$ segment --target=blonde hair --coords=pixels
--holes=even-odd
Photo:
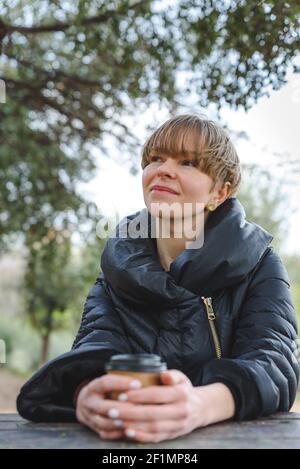
[[[235,148],[229,137],[223,128],[215,122],[202,117],[196,114],[184,114],[169,119],[156,130],[152,134],[143,145],[141,166],[143,170],[150,162],[150,156],[152,151],[162,151],[167,154],[172,155],[193,155],[199,166],[202,171],[213,179],[214,183],[212,190],[219,184],[223,187],[226,182],[230,182],[230,196],[235,195],[239,188],[241,181],[241,170],[239,158]],[[189,135],[193,137],[193,148],[187,148],[186,143],[186,139]]]

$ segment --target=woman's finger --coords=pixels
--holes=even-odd
[[[119,391],[131,389],[137,389],[141,387],[142,383],[138,380],[133,377],[127,376],[117,375],[111,375],[107,374],[100,377],[90,382],[87,386],[89,391],[104,394],[108,392],[115,391]]]
[[[101,415],[90,412],[88,412],[85,414],[90,426],[91,424],[93,428],[93,429],[98,432],[103,431],[113,431],[120,430],[124,428],[124,424],[122,420],[118,419],[112,419],[101,416]]]
[[[160,379],[163,384],[172,385],[182,384],[186,384],[192,386],[192,384],[190,380],[184,373],[179,370],[175,369],[170,369],[164,371],[160,373]]]
[[[123,393],[119,396],[119,400],[137,403],[150,404],[162,404],[188,400],[189,387],[185,383],[180,385],[170,386],[151,386],[147,387],[137,390],[132,391],[132,390]]]
[[[96,394],[92,394],[85,400],[82,406],[85,409],[90,413],[100,413],[98,412],[97,411],[97,407],[98,409],[103,397],[100,396],[102,395]]]
[[[154,405],[141,405],[129,402],[119,403],[121,402],[102,399],[93,411],[98,414],[104,417],[109,417],[113,419],[120,419],[124,421],[129,420],[144,421],[167,420],[176,420],[186,418],[189,412],[188,405],[182,401],[174,404]]]
[[[90,422],[91,428],[97,432],[101,438],[106,439],[120,439],[125,437],[123,429],[123,422],[119,422],[122,423],[121,430],[119,426],[116,426],[117,421],[113,422],[98,415],[91,415],[90,418]]]
[[[102,431],[98,433],[101,439],[109,440],[124,439],[125,441],[125,436],[123,431]]]
[[[123,427],[123,422],[121,427],[116,425],[117,421],[112,422],[98,415],[94,415],[85,409],[80,415],[81,417],[80,421],[86,426],[90,428],[90,429],[98,434],[101,438],[106,439],[111,439],[113,440],[125,438]]]
[[[129,430],[125,430],[125,437],[130,440],[133,440],[145,443],[159,443],[159,442],[171,439],[175,439],[177,437],[182,435],[183,433],[179,432],[157,433],[149,433],[139,429],[135,430],[131,429],[127,429]]]
[[[124,427],[125,431],[129,429],[134,431],[140,430],[147,433],[154,434],[167,434],[181,431],[186,428],[186,423],[183,419],[181,420],[169,420],[151,421],[153,422],[145,421],[131,421],[133,420],[124,421]]]

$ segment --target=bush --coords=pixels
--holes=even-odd
[[[41,341],[37,334],[27,325],[20,318],[2,314],[0,318],[0,338],[5,342],[6,348],[6,362],[5,366],[9,369],[21,373],[26,373],[38,367],[41,344]]]
[[[4,341],[6,348],[6,363],[4,366],[10,370],[21,374],[25,374],[36,371],[39,366],[42,343],[38,333],[31,328],[21,317],[11,317],[11,315],[1,315],[0,317],[0,339]],[[73,333],[66,331],[58,331],[53,333],[50,339],[50,347],[49,360],[54,358],[63,353],[69,351],[74,338]]]

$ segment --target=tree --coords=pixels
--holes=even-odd
[[[74,318],[78,320],[77,311],[82,310],[82,299],[86,296],[86,292],[90,287],[91,283],[95,281],[98,272],[97,267],[105,241],[95,238],[87,243],[82,250],[81,262],[73,261],[74,249],[70,237],[71,233],[66,230],[55,230],[51,228],[41,240],[35,241],[33,236],[27,255],[27,266],[24,281],[24,291],[26,310],[31,326],[39,333],[42,339],[42,347],[40,359],[40,365],[44,364],[48,357],[50,337],[53,331],[64,328],[74,323]]]
[[[198,94],[201,107],[213,101],[220,107],[226,102],[232,106],[249,107],[272,87],[280,87],[284,82],[286,70],[298,53],[300,42],[298,31],[300,11],[299,1],[286,2],[281,0],[261,2],[251,1],[224,2],[220,0],[179,0],[169,7],[163,7],[153,0],[140,1],[128,0],[104,1],[84,0],[70,1],[34,0],[25,3],[21,0],[2,2],[0,8],[1,74],[7,89],[7,102],[0,107],[0,141],[1,151],[0,174],[0,231],[2,243],[7,233],[25,233],[33,226],[50,225],[49,220],[68,219],[80,226],[96,209],[79,194],[76,183],[90,179],[96,166],[88,144],[95,144],[107,153],[102,139],[108,134],[116,138],[123,157],[126,153],[134,171],[140,141],[134,130],[129,128],[123,118],[125,114],[135,115],[153,102],[161,102],[173,112],[184,104],[185,96],[192,91]],[[183,86],[177,84],[177,77],[183,71],[188,77]]]
[[[31,288],[30,311],[34,311],[36,323],[46,330],[54,311],[65,311],[65,302],[47,290],[47,266],[53,274],[58,268],[60,282],[48,287],[55,292],[63,283],[62,273],[69,257],[68,239],[60,245],[54,240],[43,244],[51,232],[57,233],[77,231],[83,235],[87,223],[90,228],[85,233],[91,233],[98,215],[96,207],[79,192],[78,183],[92,178],[95,164],[90,151],[91,143],[107,154],[103,139],[107,134],[116,138],[121,155],[128,158],[134,172],[140,141],[134,129],[129,128],[124,117],[128,115],[136,116],[154,102],[162,103],[173,113],[185,103],[186,96],[195,91],[199,97],[198,105],[205,107],[211,102],[248,108],[271,88],[278,88],[284,83],[286,70],[298,53],[300,42],[298,33],[300,6],[298,0],[258,2],[254,0],[227,2],[219,0],[180,0],[169,7],[162,7],[154,0],[121,0],[109,1],[91,0],[63,1],[49,0],[12,1],[2,0],[0,7],[0,39],[1,43],[0,78],[5,81],[7,102],[0,105],[0,239],[3,244],[9,236],[18,234],[28,251],[27,286]],[[177,79],[180,74],[187,77],[181,86]],[[40,249],[35,252],[36,243],[40,243]]]
[[[1,156],[0,161],[0,231],[1,239],[5,234],[14,233],[21,233],[25,236],[31,230],[40,230],[42,237],[52,224],[60,218],[59,223],[61,227],[70,222],[71,213],[73,222],[87,219],[89,210],[96,208],[83,198],[76,189],[75,182],[88,180],[93,174],[94,164],[87,152],[80,152],[75,155],[68,150],[63,151],[57,142],[52,141],[45,131],[34,130],[29,127],[25,109],[19,107],[19,103],[10,101],[0,110],[4,123],[5,131],[0,133]]]
[[[65,319],[65,315],[69,302],[76,287],[75,274],[69,271],[71,247],[69,233],[59,232],[51,229],[45,237],[40,241],[34,241],[30,247],[27,260],[27,267],[24,282],[25,299],[27,312],[31,325],[38,331],[42,338],[42,348],[40,360],[40,366],[46,361],[48,354],[50,334],[53,330],[62,326]]]
[[[285,213],[290,210],[289,203],[284,194],[284,180],[280,179],[276,179],[272,172],[264,169],[255,164],[244,164],[242,168],[242,184],[239,192],[237,196],[245,208],[246,214],[246,218],[250,221],[256,223],[272,234],[274,238],[272,242],[273,246],[280,251],[283,241],[287,235],[288,231],[288,227],[286,221]]]
[[[283,258],[288,274],[290,282],[291,288],[291,292],[294,304],[297,317],[298,327],[298,336],[300,337],[300,255],[285,255]]]
[[[113,135],[124,148],[136,151],[137,135],[122,120],[123,113],[135,114],[138,108],[144,109],[154,101],[161,102],[173,111],[184,102],[185,96],[193,90],[199,95],[199,105],[206,107],[208,103],[215,102],[221,107],[226,102],[233,106],[249,107],[260,97],[268,93],[270,87],[278,88],[284,83],[287,68],[300,49],[299,24],[300,6],[298,0],[272,0],[260,2],[254,0],[225,2],[221,0],[179,0],[167,8],[152,0],[121,0],[111,1],[78,0],[72,3],[68,1],[34,0],[25,3],[21,0],[16,0],[13,4],[7,0],[0,6],[0,37],[2,41],[2,79],[6,82],[8,96],[26,110],[29,124],[46,130],[51,141],[67,144],[74,141],[101,143],[105,134]],[[177,84],[177,72],[185,72],[189,77],[183,87]]]

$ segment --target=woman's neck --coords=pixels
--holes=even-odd
[[[169,271],[171,263],[187,248],[189,244],[195,240],[200,234],[203,229],[203,222],[197,228],[194,218],[191,225],[192,230],[190,234],[193,236],[185,236],[185,231],[182,230],[180,222],[176,223],[174,219],[164,222],[163,218],[158,219],[156,233],[157,251],[160,262],[165,271]],[[207,219],[208,212],[204,211],[204,225]]]

